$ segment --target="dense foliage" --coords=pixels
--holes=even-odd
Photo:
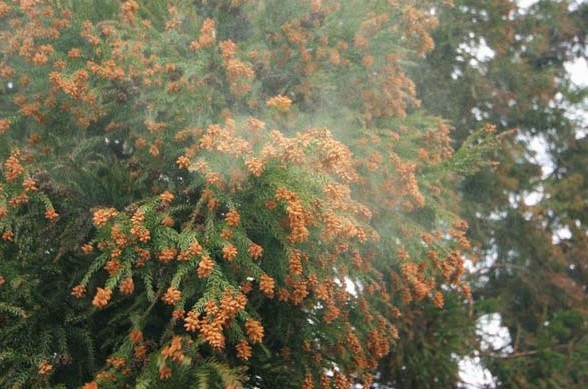
[[[499,313],[512,338],[498,350],[491,348],[479,349],[478,353],[502,387],[583,387],[588,380],[586,364],[588,349],[586,334],[588,322],[586,235],[586,121],[573,114],[574,108],[586,112],[586,91],[570,83],[566,62],[586,57],[588,5],[585,1],[538,1],[527,8],[518,7],[515,1],[455,1],[455,9],[440,14],[440,24],[434,35],[436,46],[415,78],[424,107],[450,120],[455,127],[454,136],[458,144],[482,121],[495,122],[498,132],[510,133],[500,152],[492,157],[501,163],[497,170],[485,169],[465,180],[462,190],[462,214],[470,224],[469,234],[483,259],[470,278],[478,315]]]
[[[579,387],[587,381],[586,210],[586,129],[569,114],[571,106],[582,104],[587,92],[568,83],[565,62],[586,55],[587,3],[541,0],[524,9],[516,1],[304,0],[296,1],[114,0],[0,0],[0,388],[53,387],[348,388],[353,384],[377,387],[452,388],[460,382],[458,363],[465,355],[480,359],[501,387]],[[477,318],[498,313],[511,339],[501,350],[486,345]],[[551,160],[537,159],[532,146],[540,140]]]
[[[429,31],[437,24],[426,1],[416,7],[412,2],[264,1],[74,1],[0,1],[0,75],[3,81],[0,125],[2,172],[0,180],[0,386],[5,387],[306,387],[348,387],[354,381],[369,387],[382,357],[378,380],[407,385],[453,385],[458,377],[455,355],[463,354],[473,330],[442,334],[428,331],[436,322],[469,321],[470,289],[463,279],[464,256],[471,255],[466,223],[456,217],[458,179],[482,166],[480,154],[494,147],[492,125],[481,126],[454,154],[447,123],[420,110],[408,69],[434,46]],[[416,373],[424,360],[431,362],[430,370]],[[435,354],[436,342],[448,352]]]

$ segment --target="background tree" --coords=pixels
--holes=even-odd
[[[564,63],[586,54],[586,19],[588,8],[586,3],[539,1],[527,9],[520,9],[514,1],[456,1],[453,10],[440,10],[440,26],[434,33],[436,48],[427,56],[427,65],[414,75],[424,107],[448,119],[455,128],[456,145],[480,122],[494,122],[499,132],[513,132],[503,149],[492,158],[501,162],[497,170],[488,168],[465,180],[462,189],[464,216],[470,225],[469,236],[478,244],[483,260],[471,278],[478,315],[499,312],[513,339],[507,349],[482,351],[483,361],[502,385],[517,387],[577,387],[585,382],[586,332],[586,250],[585,167],[585,125],[569,116],[569,107],[582,102],[585,91],[571,90]],[[541,142],[548,159],[538,155],[534,145]]]
[[[479,154],[494,148],[493,126],[481,126],[454,155],[446,122],[421,110],[407,69],[434,45],[428,32],[436,22],[425,1],[418,8],[410,2],[333,2],[149,1],[100,1],[69,2],[25,1],[0,2],[0,75],[6,83],[1,95],[0,264],[0,385],[8,387],[183,387],[348,387],[354,381],[369,386],[380,359],[394,350],[379,379],[409,385],[453,385],[457,370],[450,353],[461,350],[456,333],[420,334],[445,319],[438,311],[447,303],[452,322],[466,314],[471,292],[463,280],[467,225],[456,216],[457,200],[455,189],[460,177],[485,165]],[[420,361],[413,356],[414,347],[423,349],[424,361],[444,361],[437,367],[403,377],[402,369],[417,372]],[[432,356],[433,346],[441,357]]]

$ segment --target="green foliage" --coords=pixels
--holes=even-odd
[[[580,135],[582,124],[574,121],[567,113],[566,105],[577,103],[586,90],[580,89],[570,93],[564,62],[585,54],[586,3],[573,6],[568,2],[540,1],[523,11],[513,2],[456,1],[453,10],[440,10],[440,27],[434,33],[436,47],[428,56],[426,66],[412,73],[425,107],[451,121],[457,145],[467,144],[471,131],[485,121],[496,124],[496,130],[503,139],[501,150],[490,157],[498,163],[496,168],[484,168],[464,180],[461,192],[463,214],[470,226],[469,235],[479,248],[480,269],[470,276],[478,313],[499,313],[511,336],[513,352],[507,355],[489,350],[478,350],[479,354],[500,385],[516,387],[580,387],[585,381],[581,360],[585,347],[586,300],[585,255],[585,207],[578,204],[585,199],[585,152],[586,137]],[[547,174],[528,143],[534,138],[543,141],[555,170]],[[493,50],[492,56],[480,60],[476,46]],[[552,242],[565,225],[572,235]],[[527,200],[530,193],[539,193],[541,197],[537,204]],[[565,317],[574,317],[574,326]],[[472,46],[475,50],[465,50],[464,46]]]
[[[348,387],[353,381],[369,385],[379,367],[381,380],[409,386],[452,385],[457,379],[455,355],[465,354],[474,335],[454,323],[469,323],[470,289],[463,279],[465,260],[471,253],[466,224],[457,216],[459,178],[487,166],[484,155],[498,146],[487,127],[477,132],[454,154],[447,123],[421,110],[408,71],[433,44],[428,32],[436,23],[432,14],[407,2],[398,8],[385,1],[347,3],[206,1],[84,2],[0,2],[0,76],[16,86],[0,96],[1,177],[0,182],[0,385],[8,387],[260,387]]]

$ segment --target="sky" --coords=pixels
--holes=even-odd
[[[588,87],[588,66],[586,58],[579,58],[574,61],[565,63],[564,65],[569,74],[571,80],[573,84],[582,87]]]

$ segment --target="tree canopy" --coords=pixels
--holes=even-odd
[[[523,15],[512,2],[362,1],[116,0],[88,1],[17,0],[0,2],[0,387],[158,388],[162,387],[251,388],[454,387],[459,383],[458,359],[481,350],[475,322],[479,314],[499,312],[513,337],[512,354],[489,350],[481,357],[500,382],[512,386],[581,384],[586,350],[583,165],[584,140],[556,100],[563,92],[570,103],[583,97],[563,84],[565,60],[584,53],[586,7],[542,1]],[[558,157],[555,170],[545,177],[525,147],[523,136],[543,136]],[[484,41],[495,53],[492,59],[476,67],[463,48]],[[499,259],[468,276],[466,265],[485,262],[494,252]],[[545,201],[527,207],[524,195],[541,190]],[[553,245],[552,235],[564,227],[573,235]]]
[[[586,110],[586,90],[570,84],[565,64],[578,58],[586,58],[586,21],[588,8],[586,2],[538,1],[526,8],[517,7],[516,2],[458,1],[454,10],[440,14],[439,28],[433,34],[436,45],[415,80],[424,106],[450,120],[455,127],[454,138],[459,144],[479,122],[489,121],[495,124],[499,133],[511,133],[493,158],[501,163],[496,170],[485,169],[465,179],[461,191],[462,216],[469,222],[468,236],[475,242],[483,259],[475,273],[469,276],[479,315],[499,312],[512,340],[503,350],[480,350],[480,355],[500,383],[507,387],[580,387],[588,379],[585,374],[587,309],[585,269],[586,219],[585,170],[586,124],[569,112],[574,105]],[[489,54],[479,55],[484,48]]]

